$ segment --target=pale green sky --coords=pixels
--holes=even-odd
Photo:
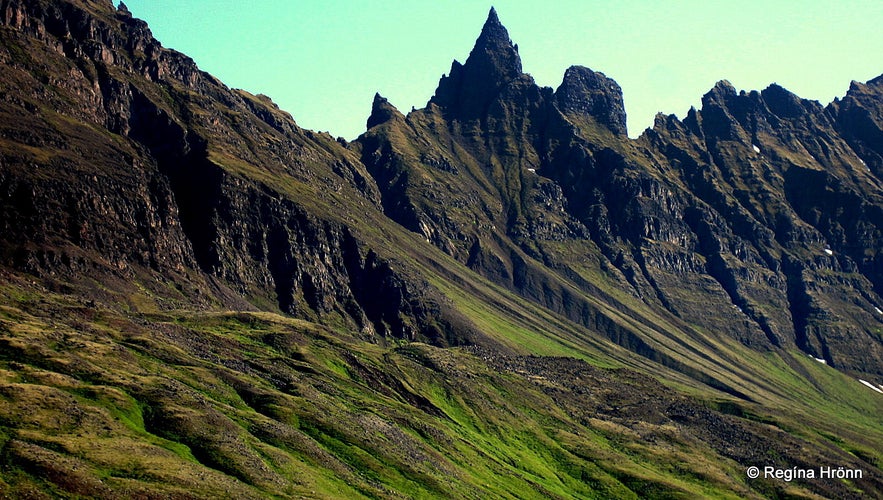
[[[192,57],[202,69],[216,76],[230,86],[268,95],[282,108],[290,112],[301,126],[351,139],[363,132],[374,93],[378,91],[404,112],[425,106],[453,59],[465,61],[492,4],[520,50],[524,71],[533,75],[539,85],[557,88],[568,65],[583,65],[612,77],[623,87],[630,136],[638,136],[659,111],[683,116],[720,79],[728,79],[739,89],[761,89],[774,82],[805,98],[828,102],[845,94],[851,80],[866,81],[883,73],[883,0],[810,1],[616,1],[570,0],[552,2],[501,0],[485,3],[461,0],[423,2],[403,1],[344,1],[125,0],[133,15],[147,21],[159,41]]]

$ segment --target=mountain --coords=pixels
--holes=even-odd
[[[883,375],[879,304],[883,277],[877,250],[881,245],[881,197],[879,139],[880,125],[868,122],[868,116],[880,116],[880,79],[852,87],[844,100],[824,108],[773,85],[761,92],[739,93],[726,81],[719,82],[684,120],[662,116],[637,141],[627,138],[621,90],[613,80],[583,67],[570,67],[558,89],[540,88],[522,71],[516,50],[493,11],[465,65],[455,62],[426,108],[402,117],[376,99],[361,158],[378,182],[386,213],[477,272],[586,326],[587,295],[595,295],[600,279],[640,300],[640,306],[621,305],[640,315],[643,309],[688,326],[677,328],[699,342],[710,333],[724,335],[754,349],[794,348],[849,373]],[[567,293],[549,277],[549,269],[575,290],[566,305],[555,299]],[[861,111],[843,111],[857,106],[860,89],[865,93]],[[859,135],[849,130],[863,120]],[[877,101],[867,95],[877,89]]]
[[[454,62],[425,108],[403,114],[377,94],[364,133],[353,143],[301,128],[267,97],[227,87],[184,55],[161,46],[144,22],[104,0],[0,0],[0,453],[0,494],[11,497],[199,498],[328,497],[588,498],[687,497],[871,497],[883,494],[883,268],[880,261],[883,157],[883,78],[852,84],[846,96],[825,107],[773,85],[760,92],[740,93],[723,80],[684,119],[662,116],[636,140],[628,138],[621,88],[604,74],[574,65],[557,89],[539,87],[523,69],[517,50],[493,8],[466,62]],[[749,466],[812,471],[813,478],[746,477]],[[820,477],[823,466],[850,472],[848,480]]]

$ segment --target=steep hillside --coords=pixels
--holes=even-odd
[[[141,285],[176,304],[271,309],[305,318],[337,323],[370,336],[412,337],[446,343],[468,333],[468,327],[456,331],[441,299],[421,278],[393,270],[396,257],[387,234],[377,234],[378,228],[397,228],[382,219],[376,185],[356,157],[331,137],[303,130],[266,98],[226,88],[183,55],[163,48],[152,38],[146,24],[102,2],[9,2],[4,2],[2,131],[3,167],[0,182],[4,194],[0,223],[5,235],[0,253],[5,264],[34,273],[64,274],[72,279],[125,280],[146,274]],[[175,284],[155,289],[156,280]]]
[[[426,107],[404,116],[377,95],[367,131],[360,139],[363,161],[376,178],[386,214],[489,279],[591,328],[598,322],[593,296],[653,326],[659,315],[682,335],[702,342],[710,336],[725,336],[757,351],[775,349],[798,350],[839,369],[880,381],[883,371],[880,246],[883,227],[879,153],[882,79],[852,86],[845,99],[825,108],[774,85],[761,92],[739,93],[724,80],[703,97],[702,110],[691,110],[684,121],[663,116],[637,140],[627,138],[621,92],[615,81],[584,67],[570,67],[557,90],[538,87],[522,69],[516,48],[493,10],[465,64],[455,62]],[[678,358],[678,353],[652,349],[651,355]],[[634,349],[634,339],[614,339]],[[639,342],[655,341],[638,331]]]
[[[557,90],[538,87],[522,68],[518,53],[493,9],[466,63],[455,62],[426,107],[405,115],[376,95],[366,133],[353,143],[303,129],[266,97],[228,88],[184,55],[161,47],[144,22],[104,0],[0,0],[0,498],[422,498],[873,497],[883,495],[883,393],[883,308],[880,258],[883,78],[852,86],[847,96],[825,108],[775,87],[743,95],[721,81],[684,120],[664,116],[637,140],[627,138],[621,89],[602,73],[572,66]],[[790,481],[745,475],[748,466],[815,469],[817,477]],[[818,477],[820,467],[858,471],[845,480]]]

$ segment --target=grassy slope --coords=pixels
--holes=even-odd
[[[17,495],[40,492],[56,495],[105,496],[148,492],[200,496],[433,497],[451,495],[467,498],[694,496],[749,497],[787,489],[808,494],[807,485],[747,481],[741,471],[760,442],[777,454],[755,459],[786,464],[798,459],[864,467],[872,478],[858,486],[880,490],[880,474],[868,465],[881,463],[880,397],[814,360],[785,362],[779,355],[754,355],[774,388],[762,393],[763,406],[730,399],[693,385],[693,397],[683,397],[636,372],[579,365],[561,358],[508,358],[480,351],[435,348],[421,344],[379,345],[357,341],[345,332],[269,313],[159,311],[146,287],[134,287],[111,308],[87,303],[78,283],[35,283],[31,278],[4,272],[0,313],[0,366],[2,490]],[[504,313],[489,300],[461,309],[505,335],[517,330],[528,344],[547,345],[544,353],[577,355],[609,365],[641,365],[624,351],[617,358],[595,351],[540,343],[549,334],[523,319],[539,312],[487,285],[474,285],[495,296],[511,309]],[[751,436],[736,452],[715,443],[720,426],[735,426],[734,436]],[[684,387],[690,382],[670,371],[669,382]],[[552,325],[564,337],[563,325]],[[701,423],[689,419],[698,412]]]
[[[412,240],[411,244],[398,244],[400,260],[413,260],[417,268],[481,329],[495,336],[502,343],[524,353],[552,356],[574,356],[601,366],[624,366],[652,373],[674,387],[706,398],[725,398],[730,397],[697,382],[703,374],[744,395],[753,402],[788,419],[809,422],[821,432],[847,433],[863,442],[867,450],[879,449],[882,437],[880,417],[883,402],[877,393],[863,387],[856,381],[795,351],[776,350],[761,354],[715,331],[699,331],[676,318],[651,309],[642,301],[620,291],[617,283],[596,268],[589,266],[582,270],[584,278],[598,288],[599,293],[592,295],[568,285],[563,277],[557,279],[575,295],[581,295],[613,321],[641,335],[656,350],[672,357],[691,377],[638,356],[575,324],[543,308],[525,301],[469,271],[428,245],[415,235],[402,234],[399,241]]]

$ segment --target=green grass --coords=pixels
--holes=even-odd
[[[738,479],[741,468],[704,443],[703,433],[663,422],[655,423],[618,414],[602,401],[635,391],[630,382],[604,367],[580,383],[588,392],[581,397],[555,375],[499,367],[460,349],[441,349],[423,344],[370,345],[341,331],[269,313],[221,311],[118,312],[104,307],[88,314],[63,294],[35,293],[7,283],[3,291],[1,384],[17,384],[18,401],[0,422],[4,442],[19,440],[88,465],[87,472],[118,489],[124,484],[158,492],[184,488],[206,498],[229,489],[245,495],[348,497],[389,497],[395,492],[415,498],[432,498],[456,492],[463,498],[544,498],[733,497],[758,494]],[[752,360],[781,387],[765,399],[782,405],[719,406],[743,415],[745,432],[764,433],[753,421],[773,423],[822,455],[828,442],[854,456],[879,461],[877,418],[869,414],[876,402],[869,394],[851,397],[852,380],[811,360],[795,359],[827,392],[819,395],[776,354]],[[527,350],[544,335],[528,326],[555,319],[527,306],[519,316],[486,306],[471,312],[511,336],[523,335]],[[36,479],[31,469],[14,464],[4,479],[15,492],[33,488],[62,495],[66,486]],[[662,412],[673,390],[637,382]],[[71,405],[89,418],[78,424],[50,424]],[[815,409],[817,422],[782,397],[791,392]],[[557,355],[580,353],[574,343],[535,347]],[[4,463],[23,464],[18,448],[5,447]],[[587,359],[623,366],[598,351]],[[506,297],[490,285],[474,284],[491,296]],[[40,400],[42,411],[23,411]],[[48,390],[70,399],[47,398]],[[604,387],[611,383],[620,388],[609,394]],[[697,401],[697,408],[718,406]]]

